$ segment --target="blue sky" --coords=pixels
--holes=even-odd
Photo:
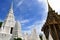
[[[44,0],[43,1],[39,0],[41,1],[37,0],[13,0],[13,6],[14,14],[17,21],[18,19],[21,23],[22,25],[22,31],[25,32],[26,32],[30,33],[31,31],[31,29],[35,27],[37,31],[38,35],[41,31],[42,25],[43,25],[46,19],[47,15],[47,8],[46,4]],[[4,20],[9,12],[10,7],[11,7],[12,0],[0,0],[0,21],[4,21]]]

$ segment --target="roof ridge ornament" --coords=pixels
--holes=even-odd
[[[48,7],[48,11],[53,11],[53,10],[49,4],[48,0],[47,1]]]

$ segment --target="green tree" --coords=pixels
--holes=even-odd
[[[22,40],[22,38],[16,38],[18,39],[14,38],[14,40]]]
[[[41,40],[44,40],[42,38],[42,34],[39,35],[39,36]]]
[[[3,22],[0,22],[0,29],[1,27]]]

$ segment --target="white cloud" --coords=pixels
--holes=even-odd
[[[48,11],[47,0],[38,0],[39,4],[41,1],[45,10],[46,13]]]
[[[20,4],[21,6],[24,0],[22,0],[17,4],[17,8],[18,6],[19,8]]]
[[[41,29],[43,25],[45,22],[45,20],[40,21],[36,22],[36,26],[35,26],[37,31],[37,35],[38,34],[42,33]]]
[[[35,28],[36,28],[37,34],[38,34],[42,33],[41,29],[45,21],[46,20],[40,20],[42,21],[37,21],[32,25],[27,28],[31,30],[24,30],[24,32],[26,32],[30,34],[32,29]]]
[[[38,0],[38,2],[46,2],[46,0]]]
[[[26,19],[25,20],[21,20],[21,22],[22,24],[27,23],[31,20]]]
[[[31,30],[24,30],[23,33],[26,33],[31,34]]]
[[[37,1],[42,2],[44,0],[39,0]]]

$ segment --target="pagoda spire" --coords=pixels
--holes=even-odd
[[[12,16],[10,17],[14,17],[13,7],[13,3],[12,1],[11,6],[9,12],[7,16],[7,17]]]
[[[10,11],[9,12],[13,13],[13,1],[10,8]]]

